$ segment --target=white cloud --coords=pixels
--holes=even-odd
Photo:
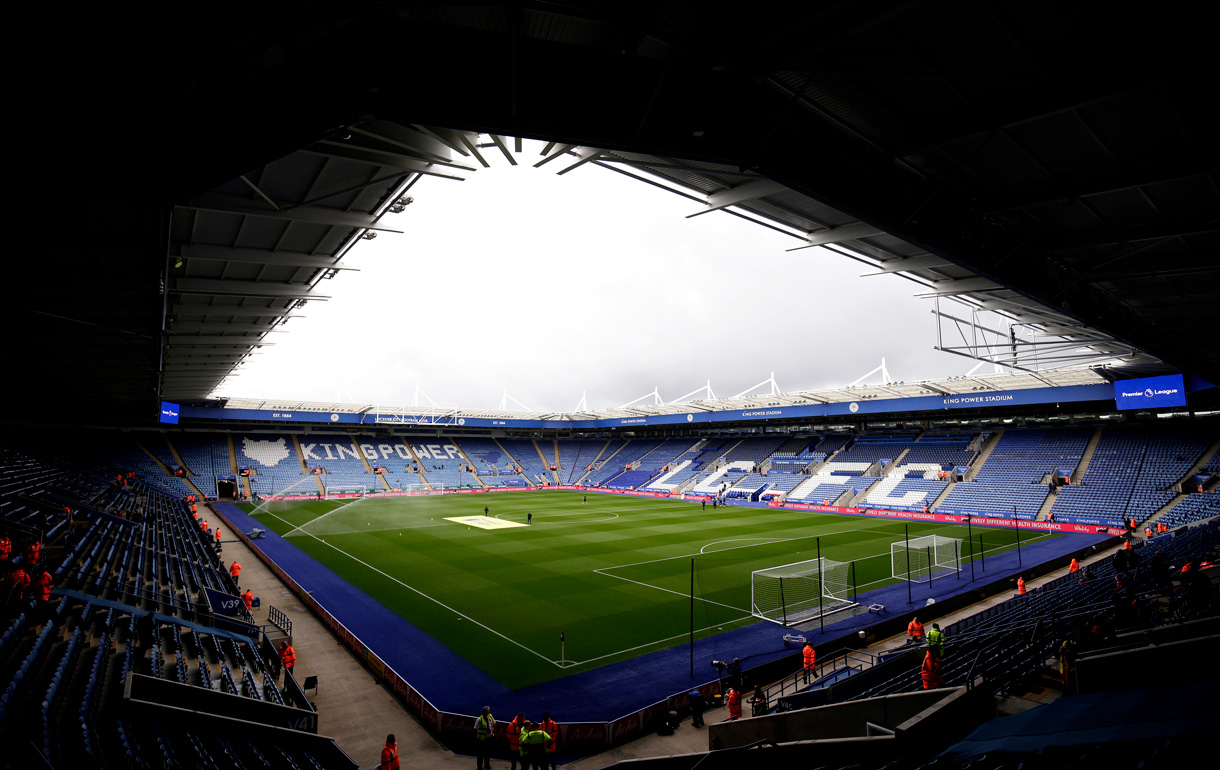
[[[560,178],[551,167],[530,168],[529,143],[522,166],[483,169],[464,182],[428,179],[410,191],[416,202],[388,220],[407,232],[361,243],[343,260],[362,272],[346,272],[318,287],[333,300],[308,304],[304,318],[293,320],[222,392],[227,395],[314,400],[354,400],[388,405],[409,403],[417,386],[439,402],[475,408],[497,406],[504,391],[533,409],[571,410],[585,391],[590,408],[619,405],[658,388],[666,400],[694,390],[710,378],[718,396],[732,395],[774,373],[784,391],[848,383],[886,358],[892,376],[908,381],[964,371],[963,361],[932,350],[933,323],[927,303],[912,297],[915,285],[895,277],[859,279],[866,266],[820,248],[785,253],[800,242],[722,212],[686,219],[700,205],[589,164]]]

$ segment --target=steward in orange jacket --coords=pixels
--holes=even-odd
[[[44,570],[33,580],[33,598],[37,600],[40,604],[49,602],[51,594],[51,586],[53,579],[49,572]]]
[[[515,770],[520,752],[520,739],[523,725],[525,721],[524,713],[519,713],[507,726],[505,732],[509,745],[510,758],[512,770]]]
[[[921,666],[921,677],[923,685],[923,689],[927,690],[939,688],[944,686],[944,682],[939,673],[940,659],[932,654],[931,649],[926,653]]]
[[[555,721],[551,719],[549,712],[543,712],[543,719],[538,727],[551,738],[546,744],[546,750],[547,760],[541,764],[545,765],[549,763],[552,769],[555,770],[556,765],[554,756],[557,750],[557,746],[559,735],[559,726]],[[542,766],[537,769],[542,770]]]
[[[735,720],[740,718],[742,714],[741,696],[736,689],[730,688],[727,695],[727,699],[730,715],[730,720]]]
[[[814,672],[816,663],[816,653],[811,642],[807,642],[802,652],[803,658],[803,664],[805,680],[807,683]]]
[[[1076,558],[1072,558],[1069,568],[1069,573],[1074,573],[1076,572],[1081,568]]]
[[[37,539],[27,544],[25,548],[25,558],[28,566],[34,566],[39,563],[41,544]]]
[[[917,643],[923,641],[925,634],[923,625],[916,615],[909,624],[907,631],[909,639]]]
[[[281,663],[286,672],[291,673],[296,662],[296,656],[293,647],[285,641],[281,643],[279,652]]]
[[[19,601],[25,598],[27,590],[31,582],[29,577],[25,571],[20,568],[11,573],[9,577],[12,587],[10,594],[11,597]]]
[[[389,734],[386,739],[386,742],[381,754],[380,770],[400,770],[400,763],[394,734]]]

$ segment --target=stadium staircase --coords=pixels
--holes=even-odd
[[[302,473],[311,476],[315,482],[318,494],[325,497],[326,491],[321,479],[317,474],[313,474],[306,461],[304,453],[300,445],[299,438],[295,433],[290,435]],[[247,483],[247,494],[249,494],[248,481]],[[230,446],[232,446],[232,441],[230,437]]]
[[[900,453],[887,464],[883,466],[881,460],[879,460],[863,474],[869,476],[884,476],[889,472],[899,467],[906,456],[912,450],[909,446],[902,449]]]
[[[588,468],[584,471],[575,479],[570,482],[576,485],[580,485],[584,483],[587,476],[593,472],[598,466],[598,459],[610,444],[609,440],[607,440],[594,458],[588,464]]]
[[[233,439],[233,434],[226,434],[226,444],[228,452],[230,467],[229,473],[235,476],[239,473],[237,459],[236,450]],[[300,448],[298,443],[297,448],[299,457]]]
[[[815,476],[827,463],[832,462],[835,457],[841,453],[844,449],[838,449],[829,453],[825,459],[808,469],[808,473]]]
[[[183,468],[184,472],[183,476],[179,477],[199,500],[206,500],[207,497],[189,477],[195,475],[193,470],[188,466],[177,449],[169,438],[165,436],[165,440],[171,455],[179,466]]]
[[[505,456],[509,458],[515,467],[524,469],[524,465],[508,451],[498,439],[492,438]],[[533,485],[534,481],[530,479],[523,473],[515,474],[524,480],[529,484]],[[539,454],[541,457],[541,453],[539,450]]]
[[[1071,485],[1081,485],[1101,438],[1104,428],[1100,426],[1095,429],[1088,442],[1082,454],[1081,459],[1072,476]]]
[[[646,486],[653,489],[661,489],[660,485],[666,484],[669,479],[683,472],[691,464],[692,460],[683,460],[672,467],[670,471],[666,472],[654,479]],[[685,481],[683,484],[676,485],[668,491],[677,491],[677,488],[685,485]]]
[[[237,479],[237,483],[241,485],[248,500],[253,496],[248,477],[244,477],[240,476],[237,456],[232,434],[227,434],[226,439],[226,444],[228,449],[230,464],[230,473]],[[300,453],[300,447],[294,435],[293,437],[294,445],[296,446],[299,458],[302,458],[301,462],[303,463],[303,457]],[[322,483],[318,480],[319,489]]]
[[[174,477],[171,471],[156,454],[151,451],[138,440],[133,438],[135,445],[149,457],[162,471],[168,477]],[[180,459],[175,456],[181,465]]]
[[[1054,657],[1046,659],[1040,667],[1027,679],[1016,684],[995,703],[995,712],[997,716],[1010,716],[1021,713],[1033,708],[1051,703],[1064,695],[1063,679],[1058,667],[1060,662]]]
[[[541,447],[536,440],[532,440],[531,442],[537,452],[540,459],[542,461],[545,472],[548,473],[554,483],[559,485],[560,481],[557,472],[549,469],[552,463],[557,464],[557,458],[550,460],[547,459]]]
[[[166,437],[165,441],[171,455],[179,467],[183,467],[189,475],[190,470],[187,464],[168,437]]]
[[[885,479],[877,479],[857,495],[851,496],[849,502],[845,504],[845,507],[858,507],[860,504],[868,495],[873,488],[879,485]]]
[[[988,439],[984,444],[980,453],[973,461],[966,475],[966,481],[973,481],[1004,435],[1003,429],[991,434]]]
[[[456,438],[450,437],[449,441],[458,449],[459,453],[468,466],[475,469],[473,476],[484,488],[489,488],[489,485],[483,481],[478,472],[478,466],[474,463],[461,446],[459,442]]]
[[[594,470],[600,470],[608,462],[614,459],[616,456],[630,445],[630,441],[626,441],[612,453],[603,459],[600,456],[594,460],[592,464]],[[607,445],[610,444],[608,440]]]
[[[372,474],[373,470],[371,465],[360,446],[355,436],[350,437],[352,446],[365,469],[366,473]]]
[[[432,486],[423,473],[424,465],[416,454],[408,441],[404,438],[399,438],[407,448],[413,462],[419,470],[417,473],[421,481],[428,490],[433,490]]]
[[[957,482],[951,480],[942,491],[929,506],[929,510],[934,511],[952,490],[956,486]]]
[[[1046,521],[1050,512],[1058,498],[1057,489],[1052,485],[1046,498],[1041,505],[1035,516],[1035,521]]]
[[[1195,474],[1207,467],[1220,448],[1220,440],[1216,440],[1208,447],[1191,466],[1189,470],[1172,485],[1176,488],[1192,479]],[[1138,523],[1137,537],[1142,537],[1143,528],[1152,524],[1170,512],[1179,505],[1190,498],[1189,494],[1178,493],[1150,515]]]
[[[1178,494],[1141,523],[1142,526],[1150,526],[1163,516],[1175,508],[1180,503],[1188,499],[1189,495]]]
[[[207,496],[187,477],[183,477],[182,479],[198,500],[206,500]]]
[[[1212,460],[1220,449],[1220,438],[1207,449],[1191,467],[1189,471],[1179,480],[1180,484],[1192,478],[1194,474],[1199,473],[1210,464]]]

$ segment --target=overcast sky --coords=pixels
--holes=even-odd
[[[818,247],[787,253],[796,240],[722,212],[685,219],[701,205],[590,164],[559,177],[560,160],[534,170],[540,145],[526,143],[520,166],[512,167],[494,150],[485,156],[493,164],[461,182],[427,178],[412,189],[413,205],[382,220],[405,234],[384,233],[351,249],[343,263],[360,269],[319,284],[329,302],[313,302],[257,355],[217,395],[406,405],[418,388],[442,405],[494,409],[507,391],[511,408],[572,411],[585,392],[589,409],[618,406],[658,389],[667,402],[710,383],[718,398],[732,396],[768,378],[772,372],[784,392],[847,384],[877,366],[884,355],[892,379],[909,381],[962,374],[974,363],[933,349],[935,334],[930,301],[913,298],[918,286],[895,276],[861,278],[867,266]]]

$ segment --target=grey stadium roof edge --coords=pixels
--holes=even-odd
[[[37,171],[24,189],[34,221],[23,225],[19,276],[7,306],[20,403],[44,410],[105,409],[124,421],[150,419],[156,398],[199,399],[309,301],[323,300],[348,248],[367,233],[394,227],[393,210],[416,183],[469,172],[489,153],[513,156],[512,136],[547,140],[556,170],[587,162],[603,165],[692,197],[692,211],[724,209],[789,234],[795,246],[828,244],[884,273],[900,273],[934,295],[993,312],[1059,345],[1067,364],[1078,349],[1138,364],[1158,362],[1220,382],[1215,340],[1220,310],[1220,167],[1207,100],[1216,71],[1200,18],[1172,14],[1123,16],[1107,5],[914,1],[900,4],[860,2],[753,6],[728,12],[689,3],[303,3],[286,10],[217,5],[173,11],[152,31],[96,9],[54,22],[21,85]]]

